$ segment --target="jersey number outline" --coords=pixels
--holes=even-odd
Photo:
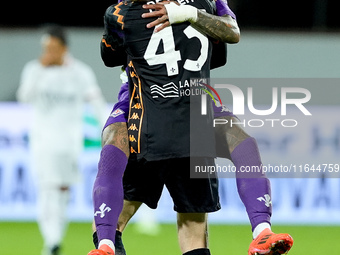
[[[178,64],[177,62],[181,60],[181,55],[179,50],[175,50],[175,45],[172,27],[170,26],[156,33],[153,33],[147,46],[146,50],[144,54],[144,58],[150,66],[155,65],[161,64],[165,64],[166,66],[168,76],[178,75],[179,71]],[[195,38],[199,39],[201,44],[201,48],[199,57],[195,60],[186,59],[183,68],[190,71],[200,71],[202,67],[205,63],[207,59],[208,55],[209,43],[208,38],[199,32],[191,26],[189,26],[183,31],[188,39]],[[162,42],[163,44],[164,53],[156,54],[158,47]]]

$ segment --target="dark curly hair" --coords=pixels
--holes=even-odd
[[[67,46],[68,44],[67,36],[66,33],[65,29],[61,26],[57,25],[48,25],[45,30],[45,34],[46,34],[59,39],[62,43],[63,45]]]

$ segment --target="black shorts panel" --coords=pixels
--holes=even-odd
[[[166,186],[174,202],[174,210],[181,213],[213,212],[220,209],[218,190],[218,179],[214,177],[200,178],[198,179],[190,178],[190,158],[178,158],[158,161],[148,161],[143,160],[137,161],[129,161],[128,165],[124,174],[123,182],[124,184],[124,198],[129,201],[139,201],[144,203],[151,208],[155,209],[161,196],[164,185]],[[213,158],[200,158],[201,165],[210,165],[214,164]]]

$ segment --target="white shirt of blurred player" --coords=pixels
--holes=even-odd
[[[93,102],[100,101],[101,106],[105,104],[94,74],[90,67],[69,55],[66,55],[63,66],[54,66],[46,67],[42,66],[38,60],[34,60],[26,64],[22,73],[21,82],[17,95],[19,101],[32,105],[33,109],[33,116],[32,126],[30,132],[30,143],[34,164],[34,168],[38,171],[39,177],[41,182],[50,183],[61,185],[66,185],[74,183],[78,178],[77,159],[83,147],[83,106],[86,101]]]

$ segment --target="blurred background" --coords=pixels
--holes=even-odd
[[[298,109],[293,109],[284,119],[299,119],[299,127],[290,129],[274,128],[266,126],[262,128],[247,128],[249,133],[257,138],[264,163],[281,164],[340,164],[340,23],[337,0],[256,1],[248,0],[229,0],[229,5],[236,14],[241,33],[241,43],[228,46],[228,62],[226,66],[212,71],[212,78],[221,78],[226,81],[233,78],[232,83],[241,88],[246,96],[247,87],[256,87],[251,83],[257,84],[254,96],[254,103],[265,107],[271,104],[271,88],[276,87],[304,87],[312,93],[312,99],[306,106],[312,113],[311,118],[302,118]],[[111,69],[104,66],[100,58],[99,45],[103,29],[103,13],[112,2],[106,1],[83,3],[62,1],[41,3],[25,1],[6,2],[0,11],[0,244],[6,250],[0,254],[39,254],[43,243],[36,224],[36,189],[31,167],[27,133],[31,124],[31,112],[29,107],[17,103],[15,95],[18,88],[22,69],[28,61],[38,58],[41,53],[40,42],[44,27],[48,24],[60,24],[67,28],[72,55],[89,65],[94,71],[99,84],[108,103],[108,114],[117,97],[121,82],[119,78],[121,71],[119,67]],[[306,254],[333,253],[340,249],[340,245],[336,238],[340,236],[340,178],[328,178],[321,174],[316,178],[272,178],[274,231],[289,232],[295,239],[296,243],[290,254]],[[92,200],[91,195],[100,149],[100,125],[93,119],[91,109],[84,109],[84,151],[80,161],[82,180],[74,187],[68,214],[71,221],[65,240],[64,254],[85,254],[92,248],[91,241]],[[234,179],[221,179],[221,199],[223,210],[211,215],[211,246],[214,254],[246,254],[251,237],[247,216],[238,196]],[[129,254],[145,253],[180,254],[176,244],[175,215],[170,197],[165,193],[151,219],[145,216],[149,211],[137,215],[132,225],[125,234],[126,246]],[[140,222],[155,226],[149,233],[157,235],[151,237],[137,231]],[[24,245],[13,250],[13,242],[18,239],[26,240]],[[273,118],[283,118],[278,112]],[[230,164],[225,161],[218,161],[222,164]],[[154,245],[156,237],[158,245]]]

